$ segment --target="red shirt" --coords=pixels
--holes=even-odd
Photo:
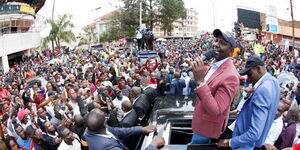
[[[32,72],[31,71],[27,71],[26,74],[26,78],[29,79],[32,77]]]
[[[3,98],[1,99],[5,98],[10,94],[9,91],[5,90],[7,89],[2,89],[0,92],[0,98]]]
[[[157,80],[154,80],[150,78],[149,80],[149,84],[153,84],[157,85],[158,84]]]

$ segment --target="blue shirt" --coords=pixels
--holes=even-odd
[[[253,94],[245,103],[237,119],[232,138],[230,142],[231,148],[234,150],[238,149],[239,150],[248,150],[252,149],[256,147],[262,147],[267,137],[276,113],[280,97],[280,88],[276,78],[273,77],[269,74],[265,74],[255,85],[255,90]]]
[[[25,148],[26,150],[30,150],[30,144],[31,146],[32,139],[27,140],[23,140],[20,136],[19,138],[18,136],[17,143],[20,148]]]

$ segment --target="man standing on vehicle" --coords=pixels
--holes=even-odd
[[[235,40],[233,36],[229,33],[223,33],[220,29],[215,29],[213,34],[216,38],[215,43],[216,53],[215,60],[212,64],[209,70],[206,73],[205,67],[202,60],[196,60],[191,63],[193,68],[193,72],[195,80],[197,86],[194,90],[197,96],[195,103],[195,110],[193,114],[192,127],[194,133],[190,144],[204,144],[211,143],[211,139],[215,139],[219,138],[222,132],[226,129],[229,113],[231,101],[232,101],[238,89],[239,85],[239,77],[236,69],[231,59],[232,54],[233,50],[236,46]]]

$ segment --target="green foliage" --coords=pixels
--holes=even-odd
[[[74,33],[72,32],[72,28],[74,28],[74,24],[71,22],[72,16],[73,15],[65,14],[63,15],[59,15],[57,20],[49,19],[48,18],[47,22],[51,27],[50,33],[43,41],[43,45],[47,45],[47,43],[51,42],[52,44],[52,50],[54,50],[54,43],[58,49],[59,48],[61,47],[61,42],[63,41],[67,43],[71,43],[71,42],[76,40]]]
[[[172,23],[181,18],[182,19],[186,18],[186,9],[185,9],[183,0],[161,0],[160,2],[160,6],[159,10],[160,14],[159,17],[159,21],[161,24],[165,34],[170,35],[171,32],[173,28]]]
[[[124,6],[121,12],[116,14],[112,19],[110,28],[100,36],[100,42],[118,40],[124,37],[134,37],[136,33],[135,32],[139,25],[139,16],[140,2],[142,2],[142,7],[143,9],[142,14],[143,18],[142,22],[148,25],[152,31],[154,23],[159,23],[162,27],[165,32],[166,33],[170,34],[172,30],[172,24],[177,20],[181,18],[183,19],[186,18],[186,11],[183,0],[123,0]]]
[[[84,33],[79,35],[78,40],[79,38],[79,44],[77,45],[81,46],[79,45],[90,44],[94,44],[98,43],[98,39],[97,34],[95,30],[96,29],[92,27],[88,27],[84,29]]]

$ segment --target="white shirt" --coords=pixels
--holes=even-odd
[[[226,58],[217,62],[212,63],[211,67],[207,73],[204,80],[205,80],[206,83],[208,80],[213,74],[225,61],[229,59],[230,58]]]
[[[183,79],[185,81],[185,85],[186,85],[183,89],[183,95],[189,95],[190,93],[191,88],[189,87],[189,83],[191,79],[189,76],[185,75],[186,76],[182,76],[181,79]]]
[[[75,138],[75,134],[73,134],[74,136],[74,140],[72,141],[72,145],[70,145],[66,144],[64,140],[62,141],[58,148],[58,150],[81,150],[81,145],[79,141]]]
[[[136,34],[136,38],[139,39],[141,39],[143,35],[142,36],[141,31],[138,30]]]
[[[274,120],[268,134],[268,136],[265,141],[265,145],[266,144],[274,145],[275,142],[278,138],[282,131],[283,125],[283,118],[281,115],[280,117]]]
[[[73,110],[73,115],[74,117],[77,113],[78,114],[80,115],[80,111],[79,107],[78,102],[73,102],[72,100],[68,103],[72,106]]]
[[[122,111],[121,106],[122,102],[127,100],[130,101],[128,97],[124,96],[123,95],[122,100],[119,100],[116,98],[112,101],[113,105],[117,108],[117,117],[119,121],[122,119],[122,116],[124,112]]]

